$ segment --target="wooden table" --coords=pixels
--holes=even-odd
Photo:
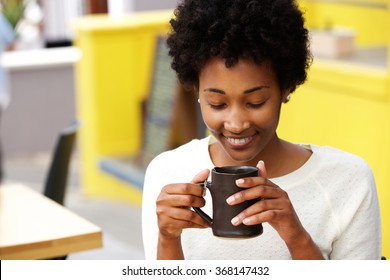
[[[41,194],[23,185],[4,185],[0,187],[0,259],[48,259],[63,256],[68,254],[74,252],[102,247],[102,233],[100,228],[57,203],[47,198]]]

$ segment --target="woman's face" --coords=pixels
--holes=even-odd
[[[200,73],[199,82],[199,97],[203,119],[211,134],[217,139],[220,144],[215,153],[211,153],[214,163],[228,165],[256,165],[266,151],[271,152],[273,141],[277,141],[276,130],[279,119],[281,103],[287,96],[287,91],[282,95],[274,72],[267,64],[257,65],[251,60],[240,60],[234,67],[226,68],[224,59],[214,58],[208,62]]]

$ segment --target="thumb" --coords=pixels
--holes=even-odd
[[[203,170],[196,175],[194,177],[191,182],[192,183],[196,184],[201,183],[202,183],[206,180],[207,180],[209,176],[210,170],[206,169],[204,170]]]
[[[267,172],[266,170],[264,161],[260,160],[257,165],[257,169],[258,168],[260,172],[260,176],[264,177],[265,178],[269,177],[267,176]]]

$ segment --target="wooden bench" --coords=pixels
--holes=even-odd
[[[203,122],[200,121],[200,113],[196,93],[186,91],[177,81],[176,75],[170,66],[171,60],[168,54],[165,38],[159,36],[156,46],[156,52],[149,95],[143,107],[144,114],[143,129],[142,148],[136,155],[125,155],[117,157],[102,157],[99,162],[100,169],[131,185],[141,189],[143,188],[144,175],[148,164],[155,156],[162,152],[176,147],[189,141],[194,138],[200,137],[204,134],[205,128]]]

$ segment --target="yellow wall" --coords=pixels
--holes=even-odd
[[[141,103],[147,95],[149,84],[153,55],[157,36],[167,33],[169,20],[172,15],[172,11],[161,11],[157,12],[142,12],[129,15],[125,17],[113,19],[107,16],[99,15],[83,17],[75,23],[75,44],[82,50],[82,58],[76,68],[77,92],[77,106],[78,116],[83,124],[80,134],[79,141],[82,177],[81,182],[86,193],[90,195],[110,197],[137,203],[141,203],[141,191],[126,184],[104,173],[99,169],[98,164],[101,157],[109,156],[134,154],[140,147],[142,118],[141,113]]]
[[[338,4],[337,1],[306,1],[304,0],[299,2],[307,20],[307,26],[311,28],[324,28],[330,24],[335,27],[346,27],[353,28],[356,32],[356,43],[360,46],[382,46],[387,44],[388,30],[384,26],[388,25],[388,10],[376,7],[369,7],[362,5],[355,5],[345,4],[346,1],[340,1],[344,4]],[[350,2],[373,3],[371,4],[385,5],[388,0],[367,0],[363,1],[355,0]]]

